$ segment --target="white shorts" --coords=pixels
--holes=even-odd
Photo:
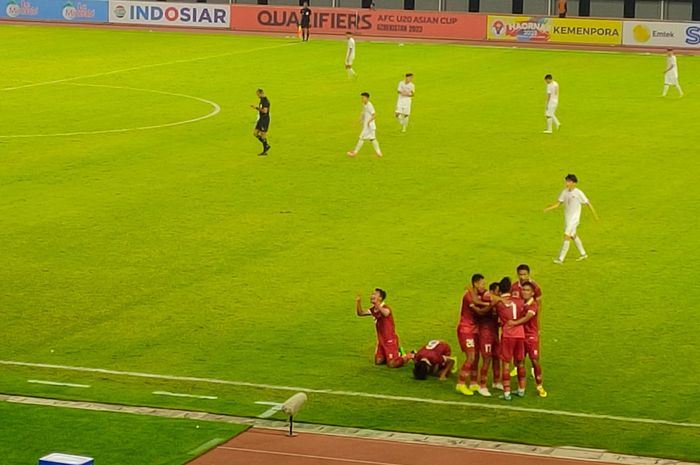
[[[677,86],[678,84],[678,75],[666,74],[665,77],[665,85],[672,85]]]
[[[399,98],[397,102],[395,113],[406,115],[410,115],[411,111],[411,107],[412,99],[410,98]]]
[[[365,140],[372,140],[376,139],[376,125],[371,123],[368,127],[364,128],[360,135],[360,139]]]
[[[574,222],[576,223],[569,223],[565,224],[565,232],[564,230],[565,235],[572,237],[576,237],[577,228],[579,224],[579,222]]]
[[[352,65],[355,58],[355,56],[354,54],[348,57],[346,55],[346,58],[345,65],[350,66]]]
[[[554,116],[558,105],[558,102],[552,102],[548,104],[547,104],[545,112],[545,117],[550,117]]]

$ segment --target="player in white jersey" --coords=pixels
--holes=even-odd
[[[346,31],[347,39],[347,48],[345,60],[345,67],[349,78],[357,75],[352,66],[354,61],[356,52],[356,48],[355,41],[353,37],[353,33],[350,31]]]
[[[580,257],[576,261],[584,260],[588,257],[581,241],[576,232],[580,221],[581,209],[581,205],[587,205],[590,209],[595,219],[598,220],[597,213],[589,200],[583,192],[576,187],[578,180],[574,174],[569,174],[565,177],[566,187],[560,194],[556,202],[544,209],[544,213],[553,210],[564,204],[565,214],[565,225],[564,240],[558,258],[553,262],[561,265],[564,261],[570,246],[570,241],[573,240],[580,253]]]
[[[395,115],[402,127],[402,132],[406,132],[411,110],[412,99],[415,93],[415,86],[412,81],[414,77],[412,73],[405,74],[405,79],[399,82],[397,91],[398,93],[398,97],[396,106]]]
[[[547,129],[543,132],[546,134],[552,134],[552,124],[553,122],[558,130],[560,127],[560,123],[555,114],[558,105],[559,89],[559,84],[555,81],[553,79],[551,74],[547,74],[544,79],[546,83],[546,95],[545,116],[547,124]]]
[[[664,72],[664,86],[662,94],[664,98],[667,94],[669,86],[675,86],[677,89],[680,97],[683,97],[683,92],[680,86],[678,79],[678,73],[677,60],[674,54],[672,49],[668,49],[667,54],[667,66]]]
[[[382,154],[378,142],[376,139],[376,125],[375,121],[376,115],[375,110],[371,102],[369,102],[370,93],[364,92],[361,94],[363,106],[363,109],[360,117],[362,125],[362,130],[356,146],[354,150],[347,152],[347,156],[355,157],[363,145],[365,140],[370,140],[377,156],[381,158]]]

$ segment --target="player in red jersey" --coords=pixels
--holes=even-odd
[[[358,316],[370,316],[374,317],[377,334],[377,345],[375,353],[375,364],[380,365],[386,363],[389,368],[397,368],[403,366],[407,360],[411,359],[412,355],[400,355],[399,350],[399,339],[395,330],[395,325],[391,308],[384,303],[386,296],[386,292],[377,287],[371,295],[370,299],[372,306],[368,309],[363,309],[360,294],[356,298],[356,312]]]
[[[522,286],[526,283],[531,283],[534,293],[533,295],[535,299],[541,305],[542,292],[540,287],[535,281],[531,279],[530,274],[530,267],[526,264],[520,264],[516,269],[518,276],[518,280],[512,284],[511,295],[515,297],[522,297]]]
[[[460,319],[457,331],[457,335],[462,352],[467,356],[460,370],[456,391],[469,396],[480,388],[477,381],[479,337],[478,317],[490,311],[490,304],[480,299],[486,291],[484,275],[474,274],[471,279],[472,286],[465,292],[462,301]],[[469,377],[469,388],[466,383]]]
[[[414,366],[413,373],[414,377],[418,380],[425,380],[429,374],[434,374],[438,376],[441,381],[445,381],[455,366],[456,359],[451,356],[451,348],[446,342],[438,340],[431,340],[413,355]]]
[[[499,283],[493,283],[489,286],[489,290],[483,294],[482,300],[492,305],[487,314],[478,317],[478,326],[480,353],[482,359],[480,373],[479,388],[477,392],[483,396],[489,397],[491,394],[487,387],[487,383],[489,366],[492,366],[493,376],[492,388],[502,390],[500,360],[498,355],[499,333],[498,315],[493,307],[496,302],[498,293]]]
[[[525,315],[510,324],[515,325],[523,325],[525,336],[525,351],[533,366],[537,392],[540,397],[546,397],[547,393],[544,389],[542,383],[542,370],[539,361],[540,350],[539,349],[539,326],[538,322],[539,304],[535,297],[535,286],[529,282],[525,282],[522,286],[522,297],[524,301],[524,307]]]
[[[515,297],[522,297],[522,287],[525,283],[529,283],[533,286],[534,296],[541,310],[542,302],[541,303],[542,292],[539,286],[530,276],[530,267],[526,264],[520,264],[517,268],[518,279],[512,286],[511,291],[511,295]],[[515,368],[510,373],[511,377],[516,376]],[[533,366],[533,378],[534,376],[534,364]]]
[[[520,298],[510,295],[511,285],[510,278],[504,277],[499,284],[500,299],[497,303],[496,307],[502,327],[501,345],[499,349],[502,363],[502,380],[504,388],[504,400],[511,400],[510,373],[510,365],[512,360],[517,368],[518,386],[517,396],[523,397],[525,393],[525,370],[524,366],[525,336],[523,325],[514,325],[513,322],[524,316],[524,301]]]

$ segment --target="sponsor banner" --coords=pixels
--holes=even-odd
[[[199,3],[175,3],[140,1],[125,1],[109,0],[109,22],[119,24],[134,24],[157,25],[176,27],[230,28],[230,16],[229,5],[210,5]]]
[[[700,23],[651,22],[647,21],[625,21],[623,29],[623,45],[634,46],[667,47],[690,48],[700,48]]]
[[[332,8],[312,8],[311,29],[316,33],[341,34],[349,30],[366,36],[413,38],[474,40],[484,39],[486,35],[486,17],[478,14],[456,13],[420,12],[410,11]],[[239,5],[235,4],[231,6],[231,29],[243,31],[278,32],[296,33],[300,21],[300,9],[296,7],[267,7]]]
[[[487,38],[491,40],[499,40],[529,42],[598,44],[613,45],[620,45],[622,41],[622,20],[577,19],[542,17],[510,16],[488,16],[487,27]]]
[[[83,22],[107,22],[108,5],[107,1],[86,0],[82,1],[72,0],[1,0],[0,7],[0,18],[4,18],[20,20],[41,20]]]

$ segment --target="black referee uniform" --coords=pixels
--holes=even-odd
[[[306,2],[301,10],[301,19],[302,37],[303,41],[308,41],[309,37],[310,22],[311,16],[311,10]]]

